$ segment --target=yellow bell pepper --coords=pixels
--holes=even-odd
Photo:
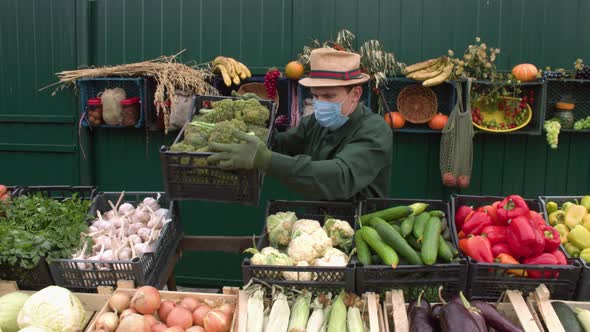
[[[581,251],[579,257],[583,259],[584,261],[589,262],[590,262],[590,248],[589,248]]]
[[[548,217],[550,225],[554,226],[558,224],[564,224],[565,222],[565,217],[566,213],[564,211],[560,210],[556,211],[555,211],[549,214]]]
[[[562,244],[566,244],[568,242],[568,238],[567,237],[569,233],[570,232],[568,227],[564,224],[556,224],[554,228],[558,231],[560,235],[560,239]]]
[[[568,242],[571,243],[582,250],[585,249],[590,248],[590,232],[586,228],[581,225],[577,225],[568,233],[567,238]]]

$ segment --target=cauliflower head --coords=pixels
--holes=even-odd
[[[309,219],[300,219],[295,222],[292,229],[293,235],[292,237],[294,238],[302,233],[308,234],[312,234],[315,230],[321,229],[320,223],[318,221]]]
[[[333,247],[339,247],[349,253],[352,248],[352,244],[354,235],[354,231],[348,222],[343,220],[335,219],[328,219],[324,225],[323,228],[331,239]]]
[[[336,257],[340,256],[341,257],[347,262],[349,261],[349,257],[345,253],[340,250],[336,248],[329,248],[324,254],[322,258],[322,259],[326,259],[330,260],[335,258]]]
[[[314,243],[315,239],[309,234],[302,233],[301,235],[297,237],[292,239],[288,247],[287,252],[289,256],[293,261],[298,262],[305,261],[309,263],[313,262],[316,258],[322,256],[314,249]]]
[[[283,276],[286,280],[305,281],[311,281],[313,276],[313,272],[283,272]],[[306,267],[310,265],[305,261],[301,261],[296,264],[296,266],[301,266]]]
[[[323,256],[328,249],[332,248],[332,243],[331,239],[327,236],[326,232],[321,228],[319,228],[311,234],[311,236],[314,242],[313,247],[314,245],[314,249],[318,254],[319,256]]]
[[[291,212],[280,212],[268,216],[266,221],[267,227],[267,231],[269,235],[269,241],[273,247],[277,247],[280,245],[288,245],[291,239],[291,232],[293,224],[297,219],[295,213]]]

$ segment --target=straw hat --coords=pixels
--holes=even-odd
[[[370,76],[360,71],[360,55],[352,52],[340,51],[329,48],[319,48],[312,50],[310,57],[310,66],[311,68],[309,76],[300,80],[300,84],[307,87],[321,87],[344,86],[354,85],[363,83],[369,80]]]

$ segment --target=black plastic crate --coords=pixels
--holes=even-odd
[[[571,98],[575,106],[573,111],[574,121],[580,120],[590,116],[590,80],[576,79],[547,79],[547,86],[546,111],[545,118],[548,119],[554,117],[555,104],[560,101],[563,97],[567,96]],[[590,132],[590,129],[581,130],[567,129],[560,129],[565,132],[569,131],[574,132]]]
[[[295,266],[252,265],[248,257],[242,264],[242,276],[245,284],[253,278],[271,284],[275,284],[283,286],[289,286],[317,288],[343,288],[350,292],[355,292],[355,270],[352,259],[346,267],[319,267],[311,266],[307,267]],[[290,211],[295,213],[298,219],[308,219],[317,220],[323,227],[325,215],[338,219],[348,221],[353,229],[358,213],[358,203],[350,202],[301,201],[289,201],[277,200],[267,202],[266,216],[280,212]],[[282,272],[312,272],[313,281],[296,280],[285,280],[282,276]],[[257,248],[260,250],[270,245],[265,223]]]
[[[153,97],[155,89],[155,85],[152,79],[141,77],[103,77],[99,78],[86,78],[75,81],[79,92],[79,106],[82,119],[82,126],[89,127],[88,119],[86,118],[87,104],[88,99],[100,97],[98,95],[107,89],[118,88],[124,89],[126,94],[126,99],[136,97],[140,97],[140,110],[139,119],[133,127],[138,128],[142,128],[150,116],[150,121],[154,121],[151,117],[155,114],[150,114],[150,111],[153,110]],[[112,128],[126,128],[126,126],[120,125],[113,125],[103,124],[97,127]]]
[[[545,284],[550,291],[553,299],[569,300],[574,298],[581,271],[581,264],[576,260],[568,259],[568,265],[518,265],[518,270],[528,271],[532,270],[554,272],[559,273],[553,278],[547,278],[537,279],[506,275],[507,270],[515,269],[514,265],[494,263],[484,263],[468,258],[469,268],[468,293],[471,298],[492,301],[497,300],[504,291],[508,289],[519,290],[526,294],[533,291],[540,284]],[[477,207],[489,205],[496,201],[505,199],[504,197],[496,196],[485,196],[451,195],[451,219],[452,235],[458,243],[457,230],[455,223],[455,212],[458,207],[464,205]],[[541,202],[537,199],[525,199],[530,210],[542,213]]]
[[[528,91],[532,89],[534,92],[534,102],[531,106],[532,114],[531,121],[523,128],[516,131],[504,133],[498,133],[483,131],[475,127],[473,131],[477,134],[486,134],[517,135],[521,134],[530,135],[541,135],[545,118],[547,93],[547,86],[545,81],[533,81],[531,82],[523,82],[518,85],[523,92]],[[472,87],[472,92],[476,89],[478,85],[483,86],[497,85],[500,84],[487,81],[478,80],[473,82]],[[463,91],[466,91],[466,84],[465,82]],[[472,103],[474,100],[472,97],[471,99]],[[510,84],[507,88],[511,88]]]
[[[165,190],[171,200],[185,200],[189,199],[222,202],[235,202],[247,205],[258,205],[264,177],[264,173],[257,170],[246,171],[242,170],[230,171],[221,169],[214,165],[207,165],[207,158],[214,153],[208,152],[196,153],[176,152],[169,151],[169,147],[162,146],[160,150],[160,157],[164,181]],[[271,111],[268,125],[269,131],[267,139],[267,146],[271,145],[271,136],[274,128],[275,104],[270,101],[260,100],[260,103]],[[197,96],[196,104],[196,110],[203,108],[210,102],[225,99],[237,99],[229,97],[207,96]],[[189,124],[187,123],[175,139],[174,143],[182,141],[184,137],[184,131]]]
[[[166,218],[172,219],[164,226],[160,237],[154,246],[154,252],[145,254],[140,258],[129,261],[118,260],[106,261],[101,261],[66,259],[54,259],[50,264],[51,273],[57,285],[76,291],[95,292],[97,286],[116,286],[118,280],[133,280],[137,286],[149,284],[155,286],[163,286],[156,283],[159,276],[166,268],[167,261],[176,250],[182,237],[182,230],[178,205],[174,201],[170,201],[164,193],[150,192],[126,192],[123,202],[128,202],[135,206],[146,197],[156,198],[160,195],[159,203],[161,207],[170,209]],[[108,192],[99,194],[90,209],[91,213],[95,216],[97,210],[103,213],[111,209],[108,200],[114,202],[119,198],[120,192]],[[89,267],[85,269],[80,269],[77,263],[86,263]]]
[[[466,288],[467,276],[467,263],[461,254],[457,263],[437,263],[433,265],[411,265],[399,264],[395,269],[384,265],[363,266],[354,255],[354,260],[356,267],[356,289],[359,294],[370,291],[381,293],[393,289],[402,289],[405,299],[416,299],[423,289],[428,301],[438,301],[438,287],[443,285],[443,293],[445,298],[449,298]],[[450,220],[449,204],[445,201],[435,200],[404,199],[368,199],[362,203],[361,215],[396,206],[408,205],[418,202],[423,202],[429,204],[426,211],[439,210],[445,212],[448,224]],[[451,236],[451,241],[456,248],[457,242]]]
[[[575,300],[580,301],[590,301],[590,262],[587,262],[580,257],[572,257],[568,254],[566,250],[563,250],[565,254],[568,259],[574,259],[579,261],[582,267],[580,275],[580,279],[578,283]],[[541,202],[544,218],[548,224],[548,213],[546,207],[546,203],[550,201],[555,202],[560,205],[568,201],[572,202],[576,200],[580,201],[583,196],[541,196],[539,198]]]
[[[438,108],[436,113],[441,113],[449,116],[455,105],[457,99],[455,85],[460,83],[453,81],[446,81],[446,82],[429,88],[436,94]],[[397,99],[402,90],[408,86],[421,85],[422,82],[402,77],[391,77],[387,79],[387,85],[381,91],[390,111],[397,111]],[[440,133],[441,131],[430,129],[427,123],[421,124],[414,124],[407,121],[403,128],[395,129],[391,129],[395,132],[418,133]]]

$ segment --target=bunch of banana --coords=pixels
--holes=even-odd
[[[211,63],[213,73],[217,73],[221,75],[226,86],[231,86],[232,84],[239,85],[242,80],[252,77],[250,70],[243,64],[239,62],[232,58],[220,56],[217,56]]]
[[[449,78],[454,67],[453,63],[445,56],[428,60],[406,67],[406,77],[423,82],[422,85],[428,87],[437,85],[442,83]]]

